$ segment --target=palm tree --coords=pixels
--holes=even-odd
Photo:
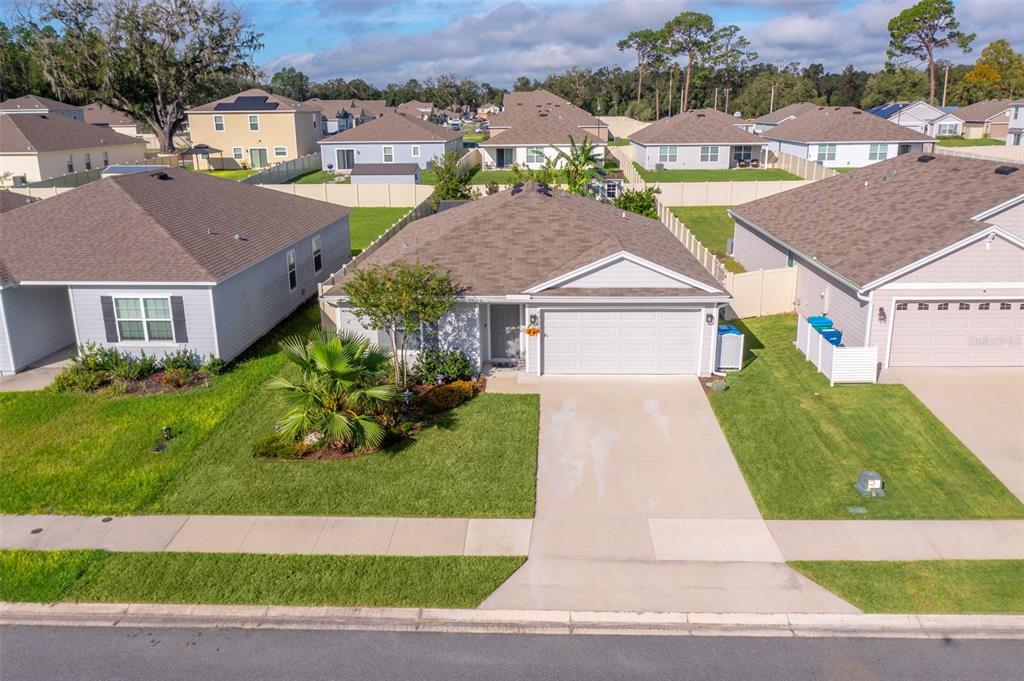
[[[272,378],[264,384],[264,389],[280,395],[289,409],[276,426],[281,435],[294,441],[313,433],[321,434],[329,441],[341,441],[353,449],[365,446],[377,447],[383,439],[385,433],[375,416],[386,404],[396,399],[397,391],[394,385],[387,384],[391,363],[390,353],[364,338],[347,334],[333,334],[317,330],[307,338],[292,336],[279,343],[283,355],[300,370],[300,378],[294,381],[283,376]]]
[[[591,178],[599,174],[598,165],[603,160],[598,154],[596,148],[588,137],[584,138],[580,144],[576,143],[572,135],[569,135],[569,152],[559,148],[556,159],[564,161],[563,169],[570,191],[581,195],[585,193],[587,184]]]

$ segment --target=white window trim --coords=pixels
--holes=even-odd
[[[411,158],[420,158],[421,154],[421,149],[420,145],[411,145]]]
[[[66,167],[69,173],[75,172],[74,165],[74,159],[73,154],[68,154],[66,161]]]
[[[886,160],[888,157],[888,143],[873,143],[869,145],[869,160]]]
[[[170,296],[159,296],[127,295],[125,296],[113,296],[112,300],[115,323],[119,343],[128,344],[137,344],[142,343],[158,345],[175,345],[174,334],[173,312],[171,307]],[[144,339],[134,340],[130,339],[126,340],[122,338],[120,325],[121,321],[141,321]],[[145,300],[161,300],[166,301],[169,315],[167,318],[148,318],[146,313]],[[148,324],[151,321],[169,322],[171,326],[171,339],[151,340]],[[139,302],[140,317],[121,318],[118,314],[117,300],[135,300]]]
[[[288,156],[288,151],[287,146],[273,146],[273,157],[284,157]],[[279,149],[282,150],[282,153],[277,153]]]
[[[103,150],[102,155],[102,163],[104,168],[109,167],[109,152]]]
[[[84,167],[87,171],[92,169],[92,161],[90,152],[84,152]]]
[[[828,144],[821,144],[817,145],[817,161],[833,161],[836,159],[837,151],[837,145],[830,143]]]
[[[259,114],[248,114],[248,128],[250,132],[259,132],[261,128],[260,125]],[[255,119],[256,126],[257,127],[253,128],[253,119]]]
[[[218,114],[213,116],[213,128],[214,132],[225,132],[226,128],[226,123],[225,119],[223,115]],[[219,121],[220,128],[218,128],[218,123]]]
[[[290,292],[294,291],[298,288],[297,265],[295,255],[295,249],[287,251],[286,256],[286,263],[288,287]],[[293,273],[295,282],[293,286],[292,282]]]
[[[315,235],[311,241],[312,256],[314,272],[319,273],[323,268],[322,240],[321,235]],[[317,258],[319,254],[320,260],[320,267],[317,266]]]
[[[658,154],[658,163],[673,163],[678,161],[678,147],[672,146],[660,146]]]
[[[543,147],[527,147],[525,161],[527,163],[544,163],[546,160]],[[540,160],[531,160],[531,154],[535,157],[539,155]]]
[[[245,159],[244,148],[242,147],[232,147],[232,156],[233,160],[238,160],[240,161]]]
[[[699,157],[701,163],[717,163],[719,160],[719,147],[716,145],[702,145],[700,148],[700,153]]]
[[[382,145],[382,163],[395,163],[395,153],[393,145]],[[388,150],[390,150],[391,161],[387,160]]]

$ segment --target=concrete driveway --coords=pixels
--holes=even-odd
[[[884,375],[885,381],[903,383],[1020,499],[1024,502],[1024,367],[1014,368],[903,368],[887,370]]]
[[[697,379],[666,377],[543,377],[537,385],[542,399],[536,512],[527,564],[482,604],[486,608],[749,612],[851,612],[855,608],[787,567],[749,491]]]

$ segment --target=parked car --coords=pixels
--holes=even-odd
[[[456,122],[451,122],[450,126],[453,131],[457,131],[461,130],[461,126],[460,123]]]
[[[479,144],[476,142],[465,142],[464,141],[463,146],[465,149],[469,149],[478,148]]]

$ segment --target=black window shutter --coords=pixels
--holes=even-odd
[[[101,296],[100,300],[106,336],[106,341],[110,343],[117,343],[119,340],[118,330],[115,316],[113,300],[112,296]]]
[[[182,296],[170,296],[171,313],[172,317],[175,343],[184,343],[188,341],[186,323]]]

